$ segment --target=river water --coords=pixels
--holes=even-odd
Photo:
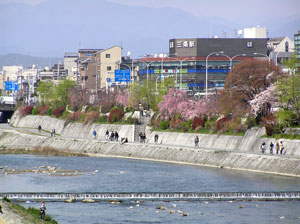
[[[117,192],[243,192],[300,191],[300,178],[271,175],[222,169],[139,160],[108,158],[38,156],[31,155],[0,155],[0,166],[11,169],[33,169],[34,167],[47,166],[55,167],[62,170],[77,170],[79,175],[75,176],[53,176],[46,173],[39,173],[5,174],[0,172],[0,192]],[[202,201],[198,200],[188,201],[153,201],[147,200],[139,202],[128,200],[118,204],[112,204],[106,201],[89,204],[80,202],[70,204],[62,202],[47,202],[47,212],[61,224],[103,223],[210,223],[300,223],[300,201]],[[39,208],[40,203],[30,202],[21,205]],[[165,206],[166,210],[155,209],[158,206]],[[180,211],[188,214],[188,216],[182,216]],[[170,210],[174,210],[175,214],[170,214]]]

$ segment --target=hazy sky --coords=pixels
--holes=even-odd
[[[77,51],[79,47],[84,48],[106,48],[116,45],[122,45],[125,55],[128,50],[136,57],[151,53],[160,53],[168,51],[168,40],[172,38],[191,37],[209,37],[211,33],[220,37],[226,32],[226,37],[235,37],[235,30],[259,25],[268,29],[269,37],[284,36],[288,35],[292,40],[294,35],[300,28],[300,0],[165,0],[0,0],[0,54],[11,53],[20,53],[38,56],[63,56],[64,52]]]

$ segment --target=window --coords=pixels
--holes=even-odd
[[[107,71],[111,71],[111,66],[107,66]]]
[[[110,54],[106,54],[106,58],[110,58]]]
[[[253,44],[251,41],[248,41],[247,44],[247,48],[252,48]]]
[[[285,45],[285,52],[289,52],[289,44],[286,40]]]

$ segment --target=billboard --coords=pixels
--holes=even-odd
[[[5,90],[10,91],[18,91],[18,81],[5,81]]]
[[[130,70],[128,69],[126,70],[115,70],[115,82],[129,82],[131,81]]]

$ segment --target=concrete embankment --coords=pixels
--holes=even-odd
[[[116,142],[108,142],[90,139],[76,139],[61,137],[52,138],[47,136],[41,136],[22,133],[16,130],[0,130],[0,145],[4,146],[8,149],[14,149],[18,148],[29,149],[49,147],[59,150],[83,153],[94,156],[105,156],[120,157],[161,161],[191,164],[224,168],[244,170],[294,176],[300,176],[300,159],[285,156],[265,155],[252,154],[230,151],[198,149],[180,146],[169,146],[148,144],[130,143],[121,145]]]

